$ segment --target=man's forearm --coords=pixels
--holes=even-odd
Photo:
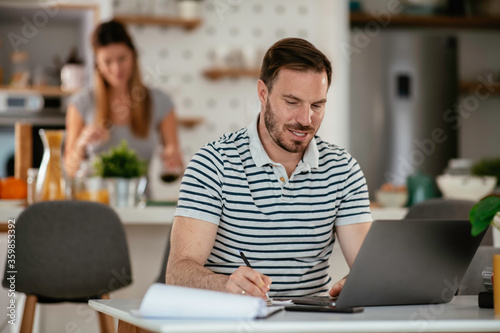
[[[166,276],[166,284],[197,288],[219,291],[226,291],[226,284],[229,276],[215,273],[193,261],[189,260],[182,260],[180,261],[172,262],[172,265],[168,265]]]

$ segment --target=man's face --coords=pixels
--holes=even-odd
[[[264,111],[264,122],[270,137],[282,149],[291,153],[303,153],[318,130],[324,117],[327,89],[328,91],[328,82],[326,73],[310,71],[303,72],[286,69],[281,69],[274,83],[271,93],[267,95]]]

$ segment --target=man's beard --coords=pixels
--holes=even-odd
[[[315,133],[313,133],[314,129],[312,126],[303,126],[299,124],[291,125],[284,125],[284,130],[306,131],[313,134],[310,140],[306,142],[297,140],[292,140],[291,143],[286,143],[284,137],[284,133],[280,131],[272,108],[270,104],[269,99],[267,99],[265,112],[264,115],[264,122],[268,132],[271,137],[276,144],[283,149],[288,152],[293,153],[303,153],[306,149],[313,137]]]

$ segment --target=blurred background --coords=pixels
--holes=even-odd
[[[482,159],[500,156],[500,134],[497,128],[500,121],[499,77],[500,73],[499,1],[436,0],[304,1],[213,0],[197,1],[162,0],[53,1],[0,1],[0,178],[13,175],[15,150],[14,123],[23,120],[33,125],[33,168],[39,165],[43,151],[37,130],[41,128],[63,128],[67,98],[79,88],[91,84],[94,61],[89,37],[96,22],[116,17],[126,24],[138,48],[143,79],[147,85],[164,90],[173,98],[181,123],[180,134],[181,148],[186,162],[203,145],[224,133],[234,131],[247,125],[260,109],[254,88],[263,54],[276,40],[291,36],[306,38],[326,53],[335,65],[334,82],[329,94],[328,111],[320,132],[324,139],[347,148],[360,163],[367,177],[371,198],[375,201],[375,192],[383,186],[390,191],[404,190],[410,175],[420,171],[433,178],[444,173],[451,159],[466,159],[453,162],[462,171],[469,172],[473,163]],[[156,199],[174,199],[179,185],[151,182],[151,196]],[[81,68],[64,85],[60,73],[70,73],[75,66]],[[157,174],[161,162],[152,160],[150,173]],[[426,196],[441,195],[437,189]]]
[[[94,63],[90,35],[96,23],[114,18],[126,24],[138,49],[143,81],[149,86],[163,90],[173,99],[179,120],[179,138],[185,164],[200,147],[224,134],[247,126],[261,109],[255,89],[264,50],[280,39],[286,37],[302,37],[313,43],[331,59],[334,67],[333,82],[329,92],[326,115],[319,133],[325,140],[346,148],[358,161],[365,173],[374,207],[403,207],[429,198],[441,196],[474,200],[498,190],[500,168],[500,0],[201,0],[66,0],[10,1],[0,0],[0,178],[15,175],[15,154],[21,154],[22,129],[16,133],[16,124],[28,124],[33,141],[29,154],[34,168],[39,166],[44,152],[38,129],[63,129],[68,98],[84,86],[91,85]],[[166,184],[160,181],[160,156],[149,165],[151,199],[175,201],[180,181]],[[80,332],[94,331],[94,321],[88,328],[84,322],[89,318],[85,309],[71,312]],[[58,325],[57,316],[42,322],[47,332]]]

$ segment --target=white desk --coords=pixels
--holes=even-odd
[[[237,333],[246,332],[258,333],[305,332],[500,332],[500,318],[495,319],[493,309],[480,309],[477,305],[477,296],[458,296],[450,303],[444,304],[384,307],[367,307],[364,312],[353,314],[327,313],[293,312],[282,311],[264,320],[234,321],[178,320],[154,320],[137,318],[128,311],[139,308],[140,300],[89,300],[90,307],[118,319],[119,323],[118,333],[123,332],[179,332],[188,333],[233,332]]]

